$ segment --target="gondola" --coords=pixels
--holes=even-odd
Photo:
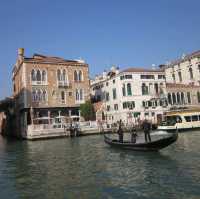
[[[141,143],[141,142],[136,143],[132,143],[128,141],[120,142],[118,140],[109,138],[109,137],[104,134],[104,139],[105,143],[106,143],[113,147],[123,149],[127,149],[135,151],[159,151],[159,150],[164,148],[170,145],[175,142],[178,138],[178,132],[173,132],[175,133],[169,133],[169,136],[162,138],[156,140],[151,142],[145,142]]]

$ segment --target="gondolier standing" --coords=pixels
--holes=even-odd
[[[119,142],[123,142],[123,131],[122,126],[122,122],[120,119],[119,123],[119,127],[117,132],[119,136]]]
[[[149,123],[147,119],[145,119],[142,125],[142,127],[144,131],[145,137],[145,141],[148,142],[148,141],[151,142],[150,132],[151,128],[151,124]]]

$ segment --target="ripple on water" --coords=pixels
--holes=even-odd
[[[91,136],[72,139],[66,139],[44,140],[34,142],[22,141],[10,142],[0,138],[0,181],[1,197],[6,198],[76,198],[86,199],[91,198],[99,199],[106,198],[151,198],[155,199],[170,198],[199,198],[200,192],[200,158],[200,140],[200,133],[190,133],[186,134],[180,134],[178,142],[158,153],[151,153],[127,151],[122,151],[108,147],[103,141],[103,136]]]

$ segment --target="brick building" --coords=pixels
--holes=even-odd
[[[13,96],[15,100],[15,108],[16,126],[18,130],[18,134],[26,133],[27,125],[31,122],[30,110],[33,110],[33,117],[55,117],[59,115],[66,116],[80,116],[80,109],[79,111],[80,104],[85,102],[89,96],[89,88],[88,65],[82,60],[67,60],[62,58],[35,54],[31,57],[24,57],[24,49],[20,48],[18,51],[18,57],[13,69],[13,75],[12,79],[13,83]]]

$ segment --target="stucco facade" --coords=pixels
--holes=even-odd
[[[70,116],[75,115],[81,115],[79,110],[80,104],[85,102],[89,97],[89,89],[88,66],[83,60],[67,60],[60,58],[56,57],[52,57],[36,54],[29,58],[24,56],[24,50],[19,48],[18,53],[18,58],[13,70],[13,96],[16,100],[16,112],[18,113],[19,117],[18,127],[24,132],[26,128],[26,126],[30,121],[30,108],[32,108],[34,112],[34,117],[42,117],[47,116],[54,117],[60,115]]]

